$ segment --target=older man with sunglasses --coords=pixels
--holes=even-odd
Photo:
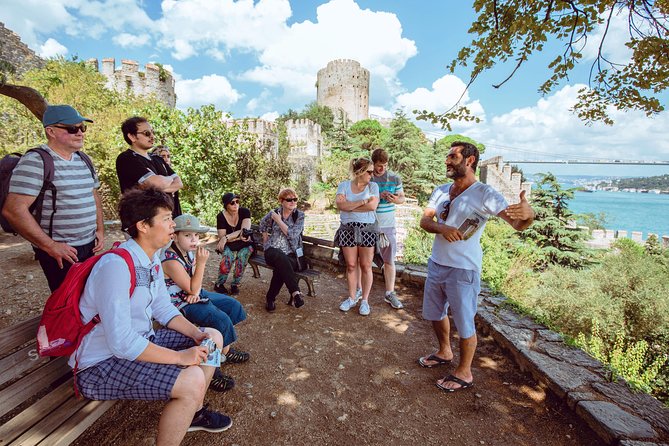
[[[51,105],[46,108],[43,119],[47,143],[23,155],[14,169],[10,182],[8,195],[2,213],[18,233],[32,244],[36,257],[46,276],[49,287],[53,292],[61,283],[73,262],[83,261],[104,248],[104,233],[101,201],[97,190],[100,184],[90,159],[82,151],[87,122],[94,122],[80,115],[74,108],[68,105]],[[45,183],[45,163],[50,155],[53,160],[53,189]],[[43,192],[42,212],[35,214],[32,206]]]
[[[123,137],[130,147],[116,158],[116,169],[122,194],[131,188],[138,187],[144,189],[151,187],[171,195],[174,201],[173,218],[182,214],[178,193],[183,186],[181,179],[167,163],[160,157],[150,156],[149,151],[154,147],[155,135],[152,127],[146,118],[134,116],[124,121],[121,126]]]
[[[488,217],[498,216],[519,231],[526,229],[534,220],[535,214],[525,197],[525,191],[520,192],[520,202],[509,206],[503,196],[491,187],[476,180],[475,174],[480,152],[473,144],[457,141],[452,143],[445,162],[447,175],[453,182],[439,186],[434,190],[419,224],[427,232],[436,234],[428,267],[428,276],[424,287],[423,308],[423,318],[431,321],[439,344],[439,350],[419,359],[419,365],[428,368],[449,365],[454,357],[450,343],[450,326],[448,316],[449,307],[460,338],[459,363],[452,373],[437,381],[436,386],[448,393],[469,388],[474,384],[471,367],[477,343],[474,320],[477,308],[477,299],[480,289],[480,274],[482,258],[480,239]]]

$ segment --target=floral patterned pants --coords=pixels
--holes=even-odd
[[[225,246],[222,259],[219,268],[219,275],[216,284],[219,285],[224,285],[231,271],[232,271],[233,277],[231,285],[238,286],[241,281],[242,276],[250,257],[254,251],[252,246],[245,247],[237,251],[233,251],[227,246]]]

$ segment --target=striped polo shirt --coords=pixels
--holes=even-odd
[[[97,175],[93,177],[85,161],[75,152],[69,161],[64,159],[46,145],[40,146],[50,153],[53,158],[55,167],[53,183],[57,191],[56,198],[56,211],[53,222],[53,240],[66,243],[72,246],[80,246],[92,242],[95,238],[95,233],[97,225],[96,204],[93,193],[93,188],[99,188],[100,184]],[[44,181],[44,168],[42,158],[38,153],[30,152],[22,156],[14,170],[10,181],[9,192],[19,194],[38,197]],[[43,203],[40,226],[48,235],[51,215],[53,209],[51,191],[46,191]]]
[[[380,194],[385,191],[389,192],[393,194],[397,194],[403,191],[403,187],[400,176],[393,172],[386,170],[382,176],[372,176],[372,181],[378,184]],[[376,214],[379,225],[382,228],[390,228],[395,227],[395,213],[396,205],[385,200],[386,199],[381,199],[376,210]]]

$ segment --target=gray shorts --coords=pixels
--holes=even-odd
[[[132,361],[115,357],[111,357],[86,369],[79,371],[76,376],[76,384],[81,394],[85,397],[92,400],[170,400],[172,389],[178,376],[185,367],[175,365],[154,363],[139,361]],[[160,346],[176,350],[181,350],[192,347],[195,343],[191,338],[169,329],[159,329],[150,341]]]
[[[379,228],[380,232],[385,234],[389,241],[389,246],[380,249],[381,255],[383,259],[385,264],[394,265],[397,250],[396,229],[395,227],[391,227],[387,228]]]
[[[440,265],[428,259],[428,273],[424,288],[423,305],[423,318],[432,321],[443,320],[447,315],[449,306],[451,310],[451,315],[458,331],[460,338],[467,339],[475,334],[475,324],[474,320],[477,310],[477,298],[480,291],[480,275],[477,271],[461,269]]]

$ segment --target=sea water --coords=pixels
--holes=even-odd
[[[568,205],[570,210],[575,213],[592,213],[596,215],[603,211],[606,215],[605,227],[608,229],[628,231],[628,237],[632,236],[630,231],[642,231],[644,240],[650,232],[660,235],[669,235],[669,194],[663,194],[600,191],[590,192],[581,192],[577,191],[574,198]]]

